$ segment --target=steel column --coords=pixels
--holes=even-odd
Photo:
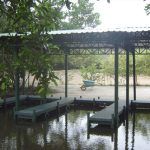
[[[68,97],[68,56],[66,52],[65,55],[65,97]]]
[[[115,118],[114,123],[115,127],[118,127],[118,59],[119,61],[118,52],[118,47],[119,46],[115,45],[115,65],[114,63],[115,67],[114,65],[115,69],[115,106],[114,104],[115,108],[114,106],[114,113],[115,115],[114,118],[115,116],[114,120]]]
[[[15,92],[16,104],[15,102],[16,106],[15,104],[15,110],[19,110],[19,71],[18,67],[16,67],[15,74]],[[15,52],[14,56],[15,54],[14,58],[15,56],[15,62],[18,58],[18,54],[19,50],[17,47],[14,51]]]
[[[134,49],[132,56],[133,54],[133,97],[135,101],[136,99],[136,72],[135,59],[135,51]]]
[[[129,105],[129,49],[126,49],[126,108],[128,111]]]

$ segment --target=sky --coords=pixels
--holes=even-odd
[[[145,11],[144,8],[147,3],[150,3],[150,0],[145,0],[147,1],[141,0],[110,0],[110,3],[107,3],[107,0],[98,0],[100,1],[93,0],[95,3],[95,11],[100,13],[100,19],[102,23],[101,23],[100,27],[112,28],[119,27],[150,27],[150,15],[147,16]]]

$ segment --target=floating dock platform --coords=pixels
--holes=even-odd
[[[59,100],[59,98],[49,97],[46,98],[46,99],[40,96],[34,95],[20,95],[19,97],[19,101],[20,103],[25,102],[29,103],[34,102],[40,102],[38,103],[42,102],[47,101],[45,102],[50,102],[54,101]],[[0,99],[0,108],[4,108],[4,106],[6,106],[15,105],[16,101],[16,97],[8,97],[10,98],[6,98],[4,101],[4,99]]]
[[[4,101],[4,99],[0,99],[0,107],[4,108],[3,107],[5,106],[12,105],[14,105],[16,101],[16,98],[14,97],[8,97],[10,98],[6,98]],[[20,102],[22,102],[26,100],[27,99],[27,95],[20,95]]]
[[[113,101],[109,99],[101,99],[100,97],[91,99],[89,98],[85,98],[79,97],[81,98],[74,98],[75,102],[75,104],[80,105],[84,105],[99,106],[105,106],[103,107],[113,104],[114,101]]]
[[[38,117],[42,115],[46,115],[51,112],[57,110],[59,111],[60,108],[69,106],[70,104],[74,102],[74,99],[72,98],[60,98],[62,99],[49,103],[43,104],[36,106],[32,107],[22,110],[16,111],[14,114],[15,119],[29,119],[33,121],[31,122],[35,122]]]
[[[114,103],[112,104],[109,106],[108,106],[102,110],[97,112],[92,116],[91,117],[89,113],[87,117],[88,124],[88,128],[90,128],[91,123],[92,123],[105,126],[111,126],[113,129],[114,125]],[[125,102],[123,101],[119,101],[118,104],[118,114],[119,118],[117,119],[121,118],[122,114],[124,118],[125,114]]]
[[[131,108],[132,110],[141,109],[150,109],[150,101],[144,100],[131,100]]]

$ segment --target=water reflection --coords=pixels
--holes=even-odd
[[[115,129],[114,144],[114,150],[118,150],[118,129]]]
[[[134,150],[134,146],[135,138],[135,112],[133,112],[132,117],[132,143],[131,150]]]
[[[129,112],[127,110],[126,114],[125,127],[125,149],[128,150],[129,149],[128,146],[129,132]]]
[[[61,114],[58,122],[57,116],[52,116],[43,121],[38,122],[34,124],[26,122],[22,122],[18,124],[14,122],[11,111],[0,112],[0,117],[2,121],[0,121],[0,150],[19,150],[34,149],[39,150],[43,149],[60,150],[84,149],[91,150],[115,150],[130,149],[135,150],[140,148],[146,150],[150,145],[149,140],[150,142],[150,118],[149,113],[143,114],[145,113],[133,113],[131,116],[129,113],[126,119],[124,127],[122,123],[117,130],[112,130],[109,128],[99,126],[95,126],[95,127],[87,131],[87,111],[81,110],[75,110],[77,111],[72,111]]]

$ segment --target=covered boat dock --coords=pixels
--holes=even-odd
[[[119,65],[118,63],[119,59],[119,55],[126,55],[126,93],[125,102],[126,112],[128,112],[130,99],[129,96],[129,55],[132,55],[133,59],[133,90],[134,96],[133,100],[136,101],[136,66],[135,64],[136,60],[135,55],[150,55],[150,27],[143,27],[141,28],[128,28],[104,29],[82,30],[75,30],[53,31],[47,33],[53,37],[49,42],[53,44],[57,45],[57,48],[51,49],[47,48],[48,53],[51,55],[64,55],[65,61],[64,59],[65,65],[65,91],[64,96],[69,98],[68,91],[68,55],[108,55],[113,54],[115,62],[114,63],[114,69],[115,83],[114,87],[115,91],[114,96],[114,106],[111,110],[114,115],[113,123],[114,121],[114,127],[118,127],[118,119],[120,110],[119,103],[118,98],[119,100],[118,91],[118,71]],[[19,78],[16,69],[16,85],[15,87],[16,107],[19,108],[18,104],[20,99],[19,96]],[[14,35],[2,34],[1,33],[0,38],[3,41],[9,37],[14,37]],[[14,45],[14,50],[18,51],[18,46]],[[19,37],[22,35],[16,35],[15,33],[15,37]]]

